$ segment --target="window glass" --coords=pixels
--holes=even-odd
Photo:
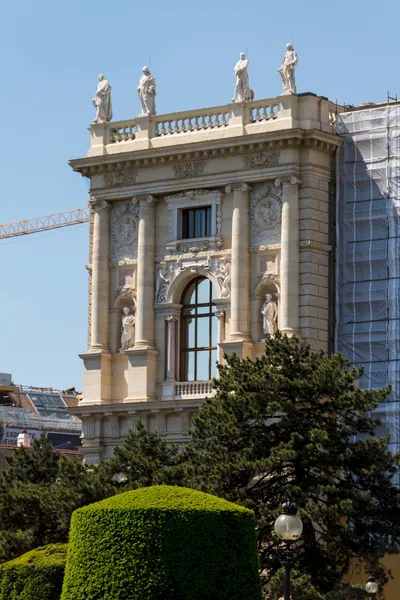
[[[182,239],[191,239],[211,236],[212,229],[211,218],[212,211],[211,207],[197,207],[199,208],[183,209],[182,212]]]
[[[181,381],[208,380],[215,375],[216,371],[215,363],[217,355],[217,344],[218,320],[214,313],[215,307],[213,298],[215,294],[212,283],[206,277],[199,277],[188,285],[182,297],[181,346],[180,377]]]
[[[209,380],[210,358],[210,353],[207,351],[199,351],[197,354],[197,380]]]

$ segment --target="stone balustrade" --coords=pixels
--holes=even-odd
[[[276,101],[260,100],[262,101],[252,102],[248,109],[249,113],[248,117],[249,119],[249,123],[257,123],[255,122],[274,120],[278,118],[279,105]]]
[[[155,120],[155,135],[160,136],[180,134],[226,127],[229,125],[229,111],[226,110],[226,106],[218,109],[211,109],[199,111],[193,116],[193,112],[176,115],[168,118],[168,116],[160,116],[163,118]]]
[[[305,129],[317,129],[330,133],[334,131],[337,111],[341,109],[327,99],[310,93],[302,95],[288,95],[245,103],[237,103],[203,109],[154,116],[152,117],[142,116],[128,120],[101,124],[92,124],[89,130],[91,134],[91,146],[87,156],[108,155],[174,146],[196,142],[206,142],[223,138],[235,138],[255,133],[260,134],[298,128]]]
[[[116,143],[135,140],[136,124],[134,120],[128,123],[126,122],[110,124],[111,125],[110,132],[110,143]]]
[[[205,395],[211,396],[215,395],[215,391],[213,388],[211,381],[195,381],[191,382],[177,382],[175,385],[175,398],[185,398],[200,397],[204,398]]]

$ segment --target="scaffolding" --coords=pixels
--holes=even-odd
[[[364,373],[360,380],[360,388],[380,388],[391,383],[392,391],[386,402],[377,409],[376,416],[383,421],[378,434],[391,433],[390,447],[395,452],[400,450],[400,173],[400,105],[393,103],[360,110],[354,110],[337,116],[337,133],[343,137],[343,145],[338,156],[337,173],[337,199],[336,348],[344,353],[355,366],[364,366]]]

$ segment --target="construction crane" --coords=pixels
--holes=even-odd
[[[74,225],[87,222],[89,221],[89,208],[80,208],[74,210],[21,221],[14,222],[7,224],[0,224],[0,239],[4,239],[12,237],[25,235]]]

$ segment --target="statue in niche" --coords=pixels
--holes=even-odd
[[[109,122],[112,120],[113,112],[112,114],[111,86],[108,80],[107,81],[102,73],[98,77],[98,86],[95,97],[92,101],[94,106],[96,109],[96,117],[93,123],[98,124]]]
[[[140,80],[138,88],[138,96],[141,102],[142,107],[142,111],[141,116],[147,116],[156,115],[155,96],[156,98],[156,82],[155,77],[151,73],[148,67],[144,66],[142,70],[143,74]]]
[[[235,66],[234,71],[236,78],[236,85],[234,95],[232,102],[243,102],[252,101],[254,98],[254,91],[250,89],[249,81],[248,66],[248,62],[249,62],[244,53],[240,53],[240,59]]]
[[[296,94],[295,72],[295,68],[298,62],[298,57],[291,43],[288,43],[286,46],[287,50],[284,56],[283,62],[282,66],[277,70],[281,74],[284,94]]]
[[[278,328],[278,305],[273,299],[272,294],[266,294],[264,303],[262,307],[261,311],[263,318],[263,333],[267,336],[274,335]]]
[[[134,346],[134,333],[135,317],[131,312],[129,307],[124,307],[123,310],[122,325],[121,342],[121,346],[120,351],[128,350]]]

